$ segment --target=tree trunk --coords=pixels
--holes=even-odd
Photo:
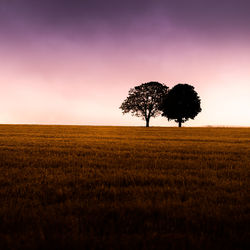
[[[178,120],[179,127],[183,126],[182,125],[182,120]]]
[[[149,118],[146,118],[146,127],[149,127]]]

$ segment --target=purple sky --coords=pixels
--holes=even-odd
[[[235,125],[250,126],[250,2],[241,0],[213,1],[193,0],[189,1],[185,0],[132,0],[123,1],[115,0],[49,0],[0,0],[0,117],[0,123],[82,124],[129,125],[144,125],[144,121],[127,115],[123,116],[118,108],[127,95],[129,88],[150,81],[159,81],[171,87],[178,83],[188,83],[193,85],[201,97],[203,111],[194,120],[186,123],[191,126],[216,125]],[[152,125],[175,125],[162,118],[152,119]]]

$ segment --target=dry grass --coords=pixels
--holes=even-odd
[[[250,246],[250,128],[150,128],[128,127],[41,126],[1,125],[0,133],[0,249],[246,249]]]

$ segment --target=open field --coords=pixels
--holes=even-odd
[[[250,249],[250,128],[165,128],[119,127],[57,126],[0,125],[0,249],[210,249]]]

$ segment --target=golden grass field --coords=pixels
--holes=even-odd
[[[169,128],[66,126],[0,125],[0,249],[250,249],[250,128]]]

